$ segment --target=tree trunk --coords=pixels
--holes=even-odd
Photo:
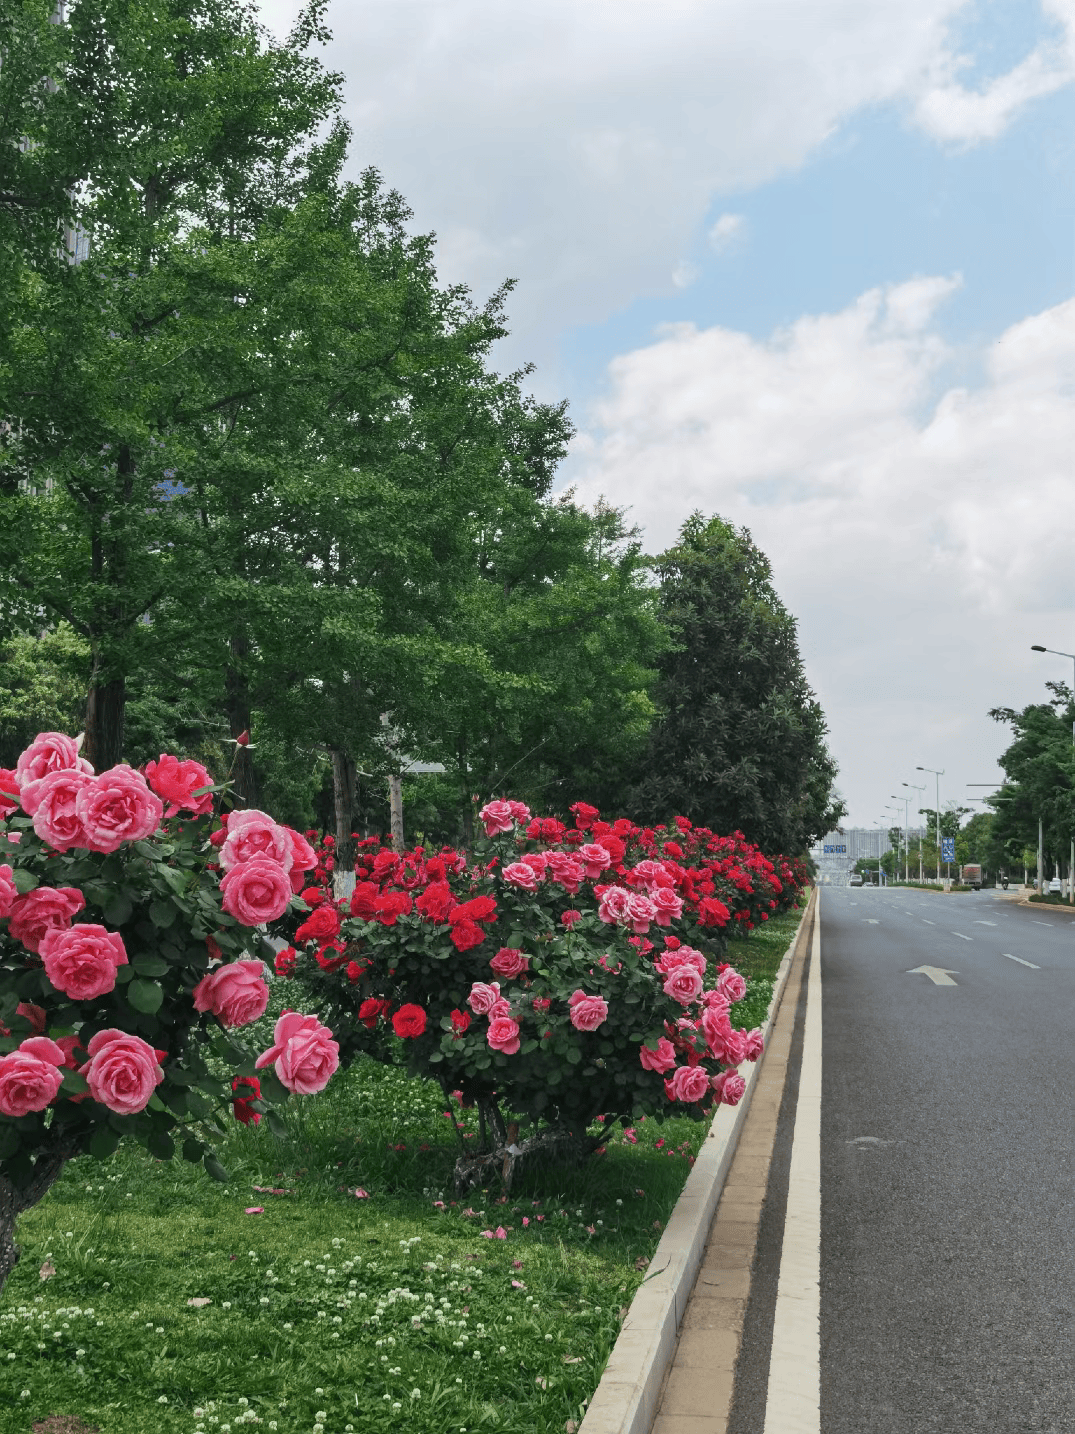
[[[62,1145],[51,1151],[44,1151],[37,1156],[28,1180],[24,1185],[17,1185],[0,1174],[0,1294],[19,1259],[20,1252],[15,1240],[16,1223],[19,1215],[39,1202],[60,1175],[68,1159],[75,1153],[74,1149]]]
[[[124,736],[126,690],[124,677],[120,677],[104,682],[99,681],[99,670],[95,662],[87,697],[85,717],[85,737],[82,754],[99,774],[121,762]]]
[[[249,733],[251,719],[251,704],[248,677],[242,665],[249,652],[249,642],[245,636],[237,635],[232,637],[230,646],[235,662],[227,668],[225,675],[225,704],[232,740]],[[252,754],[247,746],[237,745],[230,772],[236,806],[258,807],[258,794]]]
[[[388,778],[390,814],[391,838],[393,849],[398,853],[402,853],[404,846],[404,834],[402,788],[402,783],[400,775],[392,775]]]
[[[354,847],[352,834],[355,801],[356,763],[346,752],[338,749],[331,749],[334,797],[334,807],[336,832],[335,867],[337,872],[349,872],[354,870]]]

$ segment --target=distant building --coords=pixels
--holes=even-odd
[[[862,859],[877,860],[892,849],[888,829],[859,829],[845,828],[827,833],[810,851],[818,871],[819,880],[824,884],[844,884],[857,862]],[[915,865],[917,844],[920,832],[918,828],[908,831],[911,853],[911,865]]]

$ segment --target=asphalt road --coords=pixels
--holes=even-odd
[[[825,888],[822,899],[823,1051],[821,1315],[821,1428],[824,1434],[999,1434],[1003,1431],[1075,1431],[1075,915],[1062,908],[1020,908],[988,891],[964,894]],[[923,965],[947,969],[956,985],[942,986],[908,970]]]

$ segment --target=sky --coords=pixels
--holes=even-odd
[[[480,299],[509,277],[517,281],[498,366],[536,365],[530,383],[541,399],[568,398],[577,435],[561,476],[588,503],[602,496],[627,510],[655,554],[695,508],[747,527],[772,562],[776,589],[797,619],[806,672],[825,709],[850,825],[892,824],[891,797],[940,776],[941,803],[987,794],[1010,732],[987,712],[1044,700],[1046,680],[1073,681],[1073,660],[1030,651],[1032,643],[1075,653],[1074,483],[1075,439],[1075,0],[604,0],[350,0],[329,0],[327,61],[345,75],[354,170],[374,165],[410,202],[416,230],[437,233],[441,279],[469,284]],[[294,0],[268,0],[262,15],[280,32],[298,10]]]

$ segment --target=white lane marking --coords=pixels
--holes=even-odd
[[[864,924],[879,924],[879,921],[876,919],[865,918],[867,919],[862,919]]]
[[[955,974],[960,974],[956,971],[951,972],[943,968],[938,968],[924,965],[909,971],[905,974],[925,974],[936,986],[954,986],[958,984],[949,978]]]
[[[1010,959],[1032,969],[1042,969],[1033,963],[1031,963],[1009,953],[1001,953],[1008,959]]]
[[[820,917],[820,894],[815,916],[807,995],[800,1077],[790,1165],[787,1202],[773,1330],[764,1429],[764,1434],[820,1434],[820,1312],[822,1001]]]
[[[921,918],[925,924],[935,925],[935,923],[925,918]]]
[[[974,939],[961,933],[956,931],[953,931],[949,933],[955,935],[960,938],[968,941],[972,941]]]
[[[984,920],[977,920],[972,924],[980,924],[992,927],[995,927],[998,923]]]
[[[1051,922],[1046,922],[1034,919],[1033,919],[1033,924],[1037,924],[1045,926],[1052,926],[1055,924]]]

